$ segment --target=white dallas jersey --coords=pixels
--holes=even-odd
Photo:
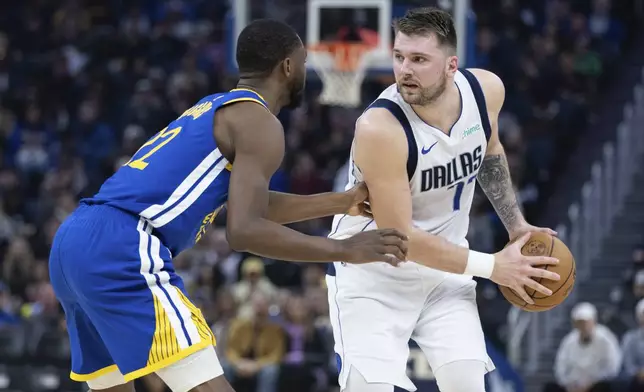
[[[412,217],[414,226],[430,233],[443,237],[453,243],[467,247],[466,235],[469,227],[469,215],[475,189],[476,177],[485,155],[487,144],[491,130],[484,98],[480,85],[472,73],[466,70],[461,70],[455,74],[455,82],[460,94],[462,103],[460,116],[450,131],[449,135],[421,120],[409,104],[405,103],[398,91],[396,84],[390,86],[366,109],[379,107],[388,109],[400,122],[406,134],[409,147],[409,157],[407,166],[412,198]],[[362,231],[376,229],[376,225],[372,218],[335,215],[330,237],[339,239],[348,237]],[[353,151],[350,159],[348,189],[363,179],[358,167],[353,163]]]

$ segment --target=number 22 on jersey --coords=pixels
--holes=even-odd
[[[135,169],[144,170],[149,164],[146,160],[164,146],[168,143],[180,133],[182,127],[178,127],[168,130],[166,127],[141,146],[128,162],[127,162],[122,166],[128,166]],[[143,148],[154,145],[149,151],[138,159],[134,159]]]

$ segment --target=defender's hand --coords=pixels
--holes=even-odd
[[[380,230],[361,232],[351,237],[340,241],[342,247],[341,256],[341,260],[350,263],[386,262],[395,266],[400,262],[406,260],[408,248],[407,245],[407,236],[394,229],[384,229]]]
[[[360,182],[353,187],[349,190],[345,192],[348,198],[349,204],[346,213],[351,216],[356,216],[361,215],[366,216],[372,218],[368,202],[368,198],[369,194],[367,186],[364,182]]]
[[[561,278],[559,275],[553,272],[543,269],[534,267],[541,265],[555,265],[560,261],[555,258],[543,256],[526,256],[521,253],[521,248],[526,244],[530,237],[530,233],[527,233],[501,251],[495,254],[495,266],[490,279],[499,285],[506,286],[512,289],[525,301],[530,304],[534,303],[525,291],[525,287],[531,288],[545,295],[551,295],[553,292],[531,278],[540,278],[557,281]]]

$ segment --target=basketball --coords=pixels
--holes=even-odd
[[[526,288],[526,292],[533,300],[535,304],[528,304],[510,288],[506,287],[500,287],[501,292],[506,299],[514,305],[524,310],[532,312],[539,312],[551,309],[562,303],[569,294],[574,286],[576,269],[574,258],[567,246],[558,238],[545,233],[533,233],[528,241],[522,248],[522,254],[528,256],[547,256],[557,258],[560,262],[556,265],[548,265],[540,267],[559,274],[561,280],[555,281],[540,279],[539,283],[552,291],[552,296],[547,296],[538,292],[531,288]]]

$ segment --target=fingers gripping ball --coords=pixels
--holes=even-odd
[[[528,304],[511,289],[507,287],[500,287],[500,291],[507,300],[514,305],[527,311],[536,312],[545,311],[553,308],[562,303],[569,294],[574,286],[576,269],[574,258],[567,246],[558,238],[545,233],[533,233],[528,241],[522,248],[522,254],[528,256],[547,256],[557,258],[560,262],[556,265],[548,265],[540,267],[556,273],[560,276],[560,281],[554,281],[538,278],[538,282],[552,291],[552,296],[546,296],[530,288],[526,288],[526,292],[533,300],[535,304]]]

